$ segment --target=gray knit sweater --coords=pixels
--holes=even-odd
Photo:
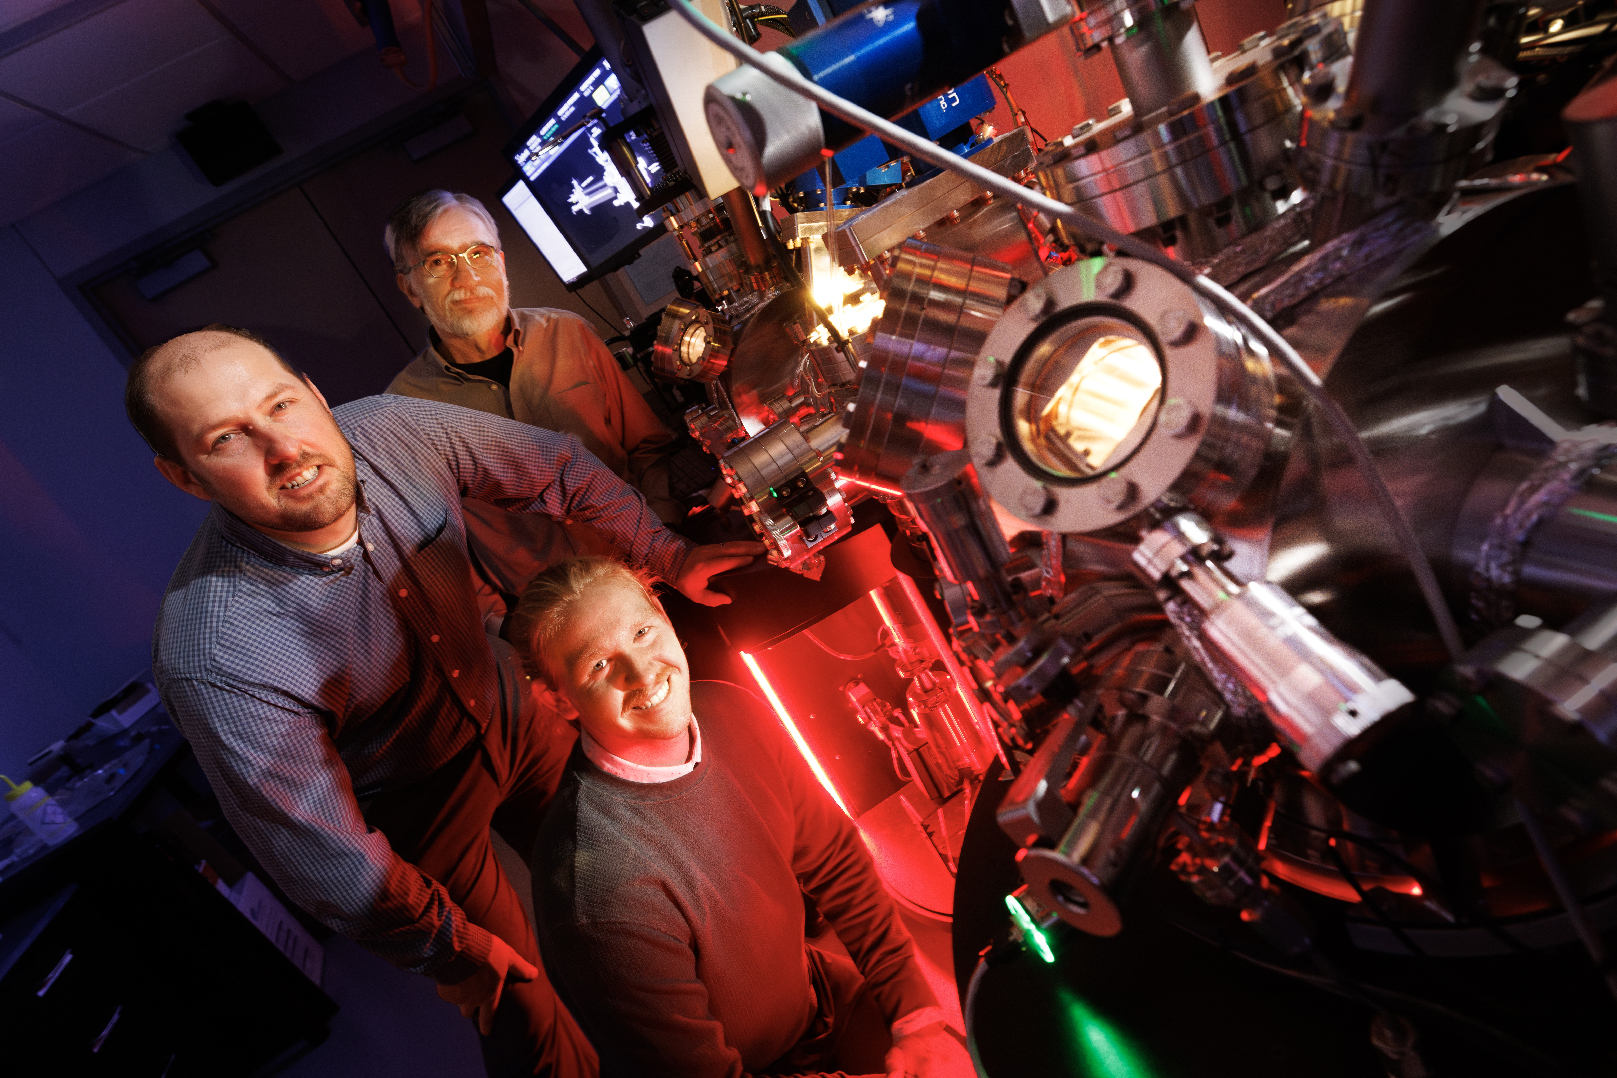
[[[606,775],[576,750],[536,843],[534,889],[538,938],[547,970],[560,995],[600,1053],[603,1078],[735,1078],[764,1069],[787,1053],[814,1023],[818,1013],[806,957],[801,889],[812,895],[867,979],[889,1022],[937,1002],[914,959],[913,945],[854,826],[828,798],[765,705],[745,690],[727,683],[699,682],[691,686],[694,713],[702,726],[703,760],[690,774],[662,784],[638,784]]]

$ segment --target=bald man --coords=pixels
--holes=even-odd
[[[229,820],[282,890],[317,918],[399,966],[433,977],[441,995],[477,1021],[489,1075],[593,1075],[596,1057],[538,970],[533,928],[492,850],[491,826],[521,850],[529,849],[574,740],[565,725],[540,712],[506,645],[485,635],[471,586],[462,499],[481,500],[517,511],[590,522],[629,559],[705,605],[729,601],[706,587],[710,575],[749,560],[756,544],[693,548],[661,527],[641,497],[569,436],[446,405],[394,396],[365,398],[331,410],[315,385],[263,341],[245,330],[216,325],[149,350],[130,367],[125,406],[167,480],[214,505],[170,582],[154,633],[153,670],[170,715],[191,743]]]

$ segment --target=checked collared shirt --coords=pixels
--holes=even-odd
[[[458,981],[488,952],[488,935],[469,922],[441,885],[399,858],[360,815],[358,799],[425,777],[483,732],[502,699],[498,665],[473,599],[462,498],[589,524],[612,537],[628,561],[673,581],[690,547],[663,529],[642,498],[568,435],[445,404],[387,395],[336,407],[333,414],[352,447],[359,484],[358,545],[332,554],[311,554],[279,544],[216,505],[177,568],[163,602],[154,635],[154,669],[165,706],[194,749],[231,823],[286,893],[325,923],[404,968]]]

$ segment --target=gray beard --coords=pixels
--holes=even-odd
[[[468,338],[480,336],[502,327],[509,313],[509,303],[496,310],[490,310],[483,313],[454,313],[446,296],[441,304],[433,304],[429,312],[429,320],[441,336]],[[478,289],[487,289],[492,296],[493,290],[484,285],[478,285]],[[509,295],[508,282],[504,291]]]
[[[503,325],[509,310],[493,310],[480,314],[473,313],[455,314],[447,311],[440,311],[436,326],[441,336],[460,337],[476,337],[492,331]]]

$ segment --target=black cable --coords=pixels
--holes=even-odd
[[[1594,965],[1604,980],[1613,996],[1617,999],[1617,974],[1608,960],[1602,940],[1590,922],[1573,886],[1540,823],[1527,806],[1518,799],[1513,803],[1531,840],[1541,864],[1567,916]]]
[[[1543,1066],[1561,1067],[1561,1061],[1503,1032],[1496,1026],[1427,999],[1350,978],[1343,977],[1359,993],[1385,1000],[1407,1009],[1415,1009],[1466,1026],[1514,1052],[1532,1058]],[[1202,942],[1258,967],[1308,983],[1344,998],[1355,999],[1355,994],[1337,985],[1335,977],[1315,974],[1266,960],[1230,944],[1228,940],[1212,937],[1188,924],[1163,914],[1164,920]]]
[[[587,50],[575,40],[557,23],[532,0],[518,0],[518,2],[543,24],[556,37],[571,51],[578,57],[582,58]]]
[[[1387,917],[1371,899],[1343,858],[1334,842],[1329,842],[1326,847],[1327,853],[1342,876],[1360,898],[1361,902],[1379,924],[1390,932],[1411,955],[1430,960],[1430,955],[1421,948],[1398,926]]]
[[[1290,824],[1330,837],[1346,840],[1369,849],[1402,867],[1427,892],[1440,899],[1451,912],[1460,913],[1464,912],[1444,887],[1396,851],[1376,840],[1352,831],[1324,828],[1278,810],[1276,815]],[[1507,932],[1490,917],[1468,916],[1461,924],[1473,924],[1481,928],[1512,952],[1518,954],[1532,954],[1532,949]]]
[[[586,299],[581,289],[573,294],[600,319],[604,323],[610,328],[614,325],[613,321],[605,316]]]
[[[1483,995],[1469,985],[1455,980],[1435,960],[1430,953],[1421,948],[1372,901],[1334,845],[1327,845],[1327,851],[1343,877],[1355,891],[1378,924],[1390,932],[1411,955],[1420,959],[1437,978],[1484,1010],[1496,1013],[1508,1013],[1510,1009]]]
[[[880,644],[874,649],[862,655],[855,655],[844,653],[829,646],[810,630],[805,629],[802,634],[822,650],[839,660],[851,662],[862,662],[871,658],[885,650],[887,645]]]
[[[1021,951],[1019,945],[1009,940],[1004,940],[983,949],[969,981],[962,1011],[962,1019],[967,1050],[978,1078],[989,1078],[979,1053],[974,1032],[975,1026],[975,1010],[982,982],[988,969],[1012,958]]]

